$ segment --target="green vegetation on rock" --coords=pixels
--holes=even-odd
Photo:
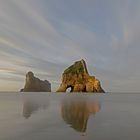
[[[85,71],[83,70],[85,70],[81,61],[77,61],[76,63],[75,61],[75,64],[71,66],[64,71],[64,74],[70,74],[68,73],[77,74],[83,72]]]
[[[62,83],[61,83],[59,88],[58,88],[57,92],[67,92],[65,91],[69,88],[71,88],[71,91],[69,92],[97,92],[99,93],[104,92],[104,91],[101,86],[100,81],[93,76],[90,76],[87,70],[86,63],[83,59],[79,61],[77,61],[72,65],[65,70],[62,76]]]

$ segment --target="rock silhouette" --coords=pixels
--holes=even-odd
[[[40,79],[35,77],[33,73],[34,72],[28,72],[26,75],[26,81],[25,85],[23,89],[21,89],[21,92],[51,92],[51,83],[50,85],[49,81],[45,80],[45,81],[40,80]]]
[[[88,72],[85,61],[83,59],[81,60],[76,62],[64,71],[62,78],[62,82],[58,90],[56,91],[59,92],[67,92],[65,91],[69,88],[71,88],[71,92],[96,92],[101,93],[105,91],[102,88],[99,80],[94,77],[96,76],[90,76],[88,73]]]

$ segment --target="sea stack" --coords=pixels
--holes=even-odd
[[[33,73],[34,72],[28,72],[26,75],[26,81],[25,85],[23,89],[21,89],[21,92],[51,92],[51,86],[50,82],[46,80],[44,81],[40,80],[40,79],[35,77]]]
[[[96,76],[90,76],[87,69],[86,64],[86,63],[83,59],[81,60],[76,62],[65,70],[62,76],[62,82],[58,90],[56,91],[59,92],[67,92],[65,91],[69,88],[71,88],[71,91],[69,92],[91,92],[100,93],[104,93],[104,90],[102,88],[99,80],[94,77]]]

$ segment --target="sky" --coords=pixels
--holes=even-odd
[[[101,82],[103,89],[108,92],[140,92],[140,14],[140,0],[0,0],[0,91],[18,91],[24,86],[25,80],[25,76],[28,71],[33,71],[36,77],[44,80],[46,79],[50,81],[52,85],[52,91],[54,91],[58,88],[61,81],[61,76],[64,70],[65,69],[76,61],[83,59],[85,60],[90,74],[96,76]]]

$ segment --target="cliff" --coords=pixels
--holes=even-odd
[[[43,81],[38,78],[36,78],[32,72],[28,72],[26,75],[26,80],[25,85],[23,89],[21,89],[21,92],[51,92],[51,85],[48,80]]]
[[[81,60],[76,62],[65,70],[62,76],[62,82],[58,90],[56,91],[59,92],[67,92],[65,91],[69,88],[71,88],[71,92],[96,92],[101,93],[105,91],[102,88],[99,80],[94,77],[96,76],[90,76],[87,69],[85,61],[83,59]]]

